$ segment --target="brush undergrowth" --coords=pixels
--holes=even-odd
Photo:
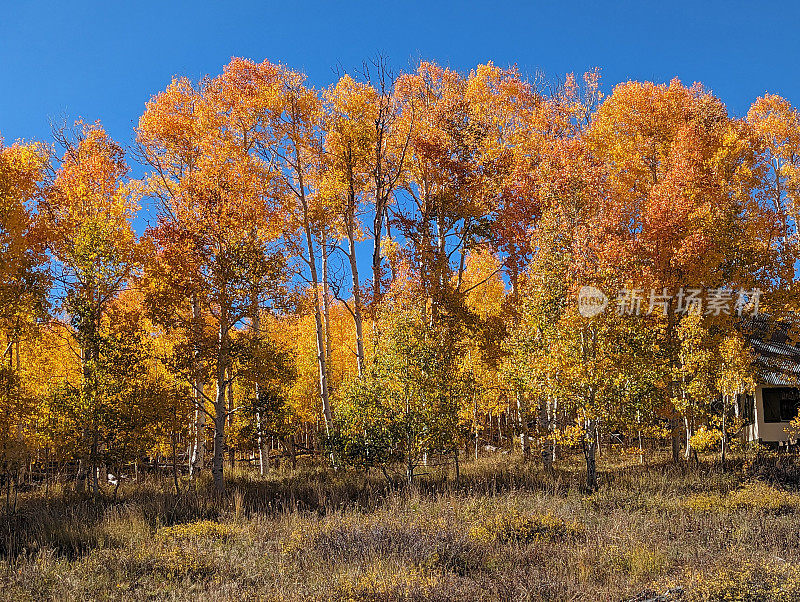
[[[122,485],[118,499],[81,497],[67,485],[49,491],[21,493],[16,511],[3,513],[0,534],[0,600],[374,600],[628,600],[643,592],[683,587],[686,600],[796,600],[800,598],[800,475],[795,458],[769,456],[736,460],[724,470],[708,461],[697,466],[628,465],[623,457],[607,456],[602,461],[602,486],[590,496],[581,489],[580,465],[563,462],[560,471],[548,473],[515,457],[489,458],[464,465],[458,485],[436,468],[411,487],[388,483],[382,475],[310,466],[263,477],[243,471],[229,475],[226,495],[215,495],[205,478],[176,496],[168,481]]]

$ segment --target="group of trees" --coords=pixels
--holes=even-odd
[[[107,470],[118,475],[146,457],[162,458],[176,477],[184,456],[192,476],[210,465],[216,487],[222,489],[225,457],[254,459],[264,472],[276,447],[294,457],[299,447],[333,463],[383,468],[402,461],[410,480],[421,463],[477,454],[482,444],[504,440],[550,465],[562,444],[584,449],[591,487],[600,435],[615,432],[628,442],[672,437],[676,456],[684,442],[687,459],[698,433],[718,432],[723,452],[735,421],[736,396],[753,389],[753,366],[741,327],[741,314],[767,311],[777,317],[797,309],[800,114],[777,95],[758,99],[744,118],[731,116],[721,101],[699,85],[627,82],[603,98],[596,72],[549,87],[488,63],[464,74],[427,62],[395,76],[381,59],[319,91],[307,85],[304,75],[280,64],[233,59],[218,76],[195,82],[179,77],[147,103],[128,153],[95,122],[56,131],[54,144],[17,142],[0,148],[0,320],[4,359],[0,374],[0,453],[6,484],[23,470],[73,466],[79,485],[97,489]],[[575,296],[586,285],[611,295],[608,311],[584,317]],[[138,236],[132,225],[144,204],[150,225]],[[696,289],[716,292],[717,303],[698,307]],[[143,165],[145,177],[132,178],[128,161]]]

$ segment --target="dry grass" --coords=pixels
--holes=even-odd
[[[603,460],[603,486],[591,496],[581,491],[579,463],[549,475],[510,456],[466,464],[458,487],[435,470],[412,488],[387,485],[382,476],[310,467],[261,479],[245,472],[232,475],[226,497],[214,498],[205,482],[177,497],[165,482],[124,488],[119,501],[85,499],[64,488],[46,499],[37,492],[25,494],[15,514],[3,516],[0,538],[0,598],[11,600],[409,600],[625,600],[647,591],[661,592],[678,585],[685,589],[687,600],[800,600],[800,500],[797,462],[790,458],[765,457],[749,462],[740,460],[724,471],[709,462],[698,467],[672,466],[666,463],[640,467],[607,455]]]

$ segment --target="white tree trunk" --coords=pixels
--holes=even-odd
[[[356,332],[356,343],[357,365],[359,376],[363,375],[365,364],[365,355],[363,339],[363,324],[362,303],[358,269],[356,257],[355,241],[355,237],[352,224],[348,224],[348,255],[351,271],[353,303],[353,315]]]
[[[189,465],[190,478],[205,467],[205,451],[206,423],[205,402],[203,395],[204,383],[197,372],[193,380],[193,396],[195,408],[194,421],[194,440]],[[199,301],[195,293],[191,298],[192,322],[192,336],[196,339],[193,352],[196,372],[199,358],[199,333],[200,310]]]
[[[227,338],[228,334],[226,321],[224,315],[220,317],[218,340],[219,346],[216,365],[216,394],[214,402],[214,438],[212,472],[215,490],[221,493],[224,489],[224,473],[225,429],[228,412],[226,395],[227,389],[226,383],[227,363]]]

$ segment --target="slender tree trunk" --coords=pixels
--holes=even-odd
[[[218,337],[218,351],[216,371],[216,388],[214,422],[214,440],[212,470],[213,479],[215,490],[221,493],[224,489],[224,473],[225,429],[228,410],[226,396],[227,388],[226,384],[228,335],[225,311],[221,316]]]
[[[644,458],[643,443],[641,430],[639,431],[638,432],[638,442],[639,460],[639,464],[642,465],[644,464]]]
[[[330,406],[326,354],[319,289],[320,283],[317,268],[310,212],[306,195],[305,178],[299,145],[295,142],[294,147],[295,171],[297,179],[297,197],[300,203],[306,247],[307,259],[311,275],[311,282],[313,295],[316,335],[317,359],[319,374],[319,387],[322,404],[322,410],[325,423],[326,433],[330,433],[332,429],[332,414]]]
[[[297,466],[297,456],[296,451],[295,438],[294,434],[291,434],[285,438],[287,451],[289,455],[293,471]]]
[[[317,359],[319,374],[319,387],[326,433],[330,434],[332,427],[332,415],[329,398],[327,366],[321,305],[319,291],[319,280],[313,241],[313,235],[308,217],[308,210],[304,194],[301,199],[305,213],[304,224],[306,243],[311,275],[311,282],[313,294],[316,335]],[[301,191],[303,186],[301,178],[300,185]]]
[[[270,470],[269,457],[269,449],[265,449],[265,439],[263,434],[262,417],[260,409],[256,413],[257,430],[259,462],[259,467],[260,475],[264,475]]]
[[[597,426],[595,431],[596,445],[597,455],[599,458],[602,454],[602,444],[601,446],[602,437],[600,428]]]
[[[553,450],[551,434],[550,400],[546,397],[542,397],[539,404],[539,416],[540,430],[542,438],[542,448],[541,452],[543,467],[547,470],[551,470],[553,465]]]
[[[121,463],[117,469],[117,479],[114,487],[113,494],[113,499],[115,503],[118,498],[118,493],[119,489],[122,479],[122,469],[123,467]]]
[[[478,399],[477,394],[473,391],[473,399],[474,433],[474,448],[475,460],[478,460],[479,456],[479,433],[478,410]]]
[[[177,437],[177,433],[173,431],[171,438],[172,446],[172,466],[173,478],[176,495],[180,495],[181,494],[179,483],[177,461],[177,450],[178,444]],[[121,480],[121,469],[117,478],[117,488]],[[115,490],[115,498],[116,496],[116,488]]]
[[[321,242],[322,252],[322,270],[323,292],[322,298],[324,325],[325,355],[325,362],[329,378],[331,371],[332,343],[332,336],[330,314],[329,274],[328,259],[327,236],[323,230]]]
[[[406,459],[407,481],[409,485],[412,484],[414,475],[413,439],[412,427],[407,425],[406,436]],[[406,409],[406,417],[410,416],[410,402],[408,393],[406,390],[406,401],[405,405]]]
[[[200,328],[200,305],[197,295],[193,293],[191,297],[192,323],[192,335],[195,341],[193,349],[194,367],[195,372],[192,384],[195,410],[194,425],[194,439],[189,466],[190,477],[204,468],[205,462],[206,414],[205,409],[205,400],[203,394],[205,384],[200,376],[199,366],[200,352],[199,346]]]
[[[519,386],[515,378],[514,383],[514,392],[516,403],[516,418],[515,425],[520,438],[520,444],[523,457],[526,461],[530,459],[530,451],[527,420],[528,408],[527,401]],[[513,310],[512,318],[515,329],[519,324],[519,316],[517,309],[519,302],[519,280],[516,260],[513,261],[510,275],[511,285],[512,304]],[[464,258],[462,253],[461,263],[463,263]]]
[[[354,224],[348,223],[347,231],[348,243],[348,258],[350,263],[352,282],[353,308],[353,315],[356,332],[356,347],[358,372],[359,376],[363,375],[365,364],[365,355],[363,337],[363,321],[362,304],[359,275],[356,257],[355,239]]]
[[[233,427],[235,403],[233,391],[233,378],[231,373],[232,369],[229,365],[226,374],[228,391],[227,394],[227,406],[228,404],[226,427],[229,439],[233,431]],[[233,442],[229,442],[227,446],[229,461],[229,463],[232,470],[235,466],[236,456],[236,449]]]
[[[527,423],[527,404],[525,401],[524,395],[517,389],[515,392],[516,403],[517,425],[519,435],[520,445],[524,460],[528,461],[531,455],[530,450]]]
[[[556,432],[558,425],[558,402],[557,398],[551,398],[549,426],[549,438],[550,436],[549,444],[552,450],[552,453],[550,461],[553,465],[557,458],[557,453]]]
[[[220,493],[224,491],[224,463],[225,421],[224,410],[219,416],[215,415],[214,420],[213,454],[212,459],[212,472],[214,487],[216,491]],[[223,392],[219,394],[224,397],[226,393]]]
[[[192,456],[189,465],[189,476],[193,477],[205,467],[206,427],[206,415],[205,410],[201,409],[201,405],[205,405],[203,396],[195,390],[194,397],[195,406],[194,415],[194,443],[192,446]]]
[[[382,292],[381,267],[382,263],[381,248],[381,241],[383,229],[383,224],[384,214],[386,210],[384,201],[379,190],[377,194],[375,215],[373,221],[373,251],[372,260],[373,310],[372,312],[377,320],[377,308],[380,304]]]
[[[669,364],[674,375],[680,366],[680,356],[677,351],[678,345],[675,333],[676,333],[675,314],[673,300],[670,296],[667,303],[667,320],[666,337],[667,349],[669,356]],[[671,442],[672,459],[673,463],[680,463],[682,431],[680,417],[674,416],[669,419]],[[679,383],[671,376],[668,385],[668,391],[672,399],[677,397]]]
[[[257,378],[255,384],[256,418],[257,441],[259,464],[259,472],[262,477],[269,468],[269,451],[264,449],[265,443],[263,428],[260,394],[259,378]],[[260,342],[260,310],[258,302],[258,295],[257,292],[253,294],[251,309],[251,325],[255,339]]]
[[[681,449],[681,441],[682,437],[679,419],[673,417],[669,422],[671,429],[671,438],[672,460],[675,464],[680,461]]]
[[[693,449],[691,443],[692,432],[692,428],[690,420],[688,416],[684,416],[685,442],[685,451],[684,458],[687,463],[690,461]]]
[[[584,417],[583,446],[587,470],[586,486],[589,491],[594,492],[597,486],[596,465],[597,432],[598,424],[597,420],[593,418]],[[590,353],[594,353],[593,345],[596,341],[595,333],[593,329],[588,334],[584,328],[581,333],[582,351],[584,364],[589,361]],[[594,386],[589,386],[587,393],[587,397],[584,401],[593,412],[596,405],[596,392]]]
[[[721,463],[724,467],[726,461],[727,449],[727,422],[728,396],[723,394],[722,422],[721,427],[722,431],[721,438],[721,450],[720,457]]]
[[[98,446],[96,434],[93,437],[90,454],[91,478],[92,495],[96,497],[99,493],[99,483],[98,474],[99,470],[98,461]]]
[[[586,420],[584,439],[584,452],[587,470],[586,484],[588,491],[595,491],[597,487],[596,458],[596,448],[597,444],[595,435],[596,431],[596,420]]]

